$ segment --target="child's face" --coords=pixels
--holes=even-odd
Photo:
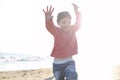
[[[64,30],[68,30],[70,28],[71,24],[71,18],[67,17],[66,17],[62,19],[61,19],[59,23],[59,26]]]

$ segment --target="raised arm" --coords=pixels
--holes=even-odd
[[[73,2],[72,4],[74,8],[74,10],[76,17],[76,21],[74,25],[73,26],[74,31],[77,31],[80,27],[81,23],[80,18],[81,20],[81,15],[79,11],[78,10],[79,7],[75,4]]]
[[[56,33],[55,32],[55,28],[52,18],[53,20],[52,12],[53,14],[54,9],[51,5],[50,7],[47,6],[46,12],[43,8],[43,11],[45,15],[45,19],[46,25],[47,30],[52,34]]]

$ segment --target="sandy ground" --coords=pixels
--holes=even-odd
[[[0,80],[55,80],[52,72],[52,68],[44,68],[40,69],[30,70],[26,70],[12,71],[1,71],[0,74]],[[113,69],[114,79],[111,80],[120,80],[120,65],[117,65],[116,67],[115,65]],[[84,78],[83,78],[83,80],[89,80]],[[78,80],[80,80],[79,78]]]
[[[14,71],[8,71],[0,72],[0,80],[54,80],[53,74],[52,73],[52,69],[50,68],[45,68],[41,69],[33,70],[28,70]]]
[[[116,65],[115,67],[114,65],[113,72],[114,76],[114,80],[120,80],[120,65]]]
[[[12,71],[0,71],[0,80],[55,80],[53,76],[52,69],[53,68],[40,68],[42,69],[27,70]],[[92,72],[96,72],[92,70],[88,67],[88,69],[86,68],[82,68],[81,66],[81,70],[77,65],[78,76],[78,80],[95,80],[99,77],[104,77],[100,79],[97,80],[120,80],[120,65],[116,65],[114,66],[113,67],[111,71],[110,69],[110,73],[112,70],[113,75],[108,75],[107,77],[109,78],[106,78],[106,75],[109,74],[109,70],[107,74],[105,71],[107,70],[102,70],[102,72],[99,76],[99,71],[100,73],[101,69],[97,71],[97,72],[96,74],[98,75],[97,78],[95,78],[95,79],[91,77],[93,74]],[[112,79],[108,77],[113,76],[114,78],[115,79]],[[102,74],[104,75],[103,72],[104,74],[105,72],[105,76],[101,76]],[[96,77],[96,75],[94,75],[94,77]],[[105,69],[107,69],[106,67]]]

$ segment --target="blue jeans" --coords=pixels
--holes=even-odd
[[[61,64],[57,64],[53,63],[53,72],[56,79],[57,80],[77,80],[78,76],[75,68],[75,61],[68,61],[68,62]]]

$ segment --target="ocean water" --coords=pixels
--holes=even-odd
[[[48,68],[52,67],[52,63],[53,59],[48,56],[35,56],[20,54],[15,54],[11,53],[13,54],[9,53],[0,53],[0,71],[9,71],[20,70],[24,70],[37,69],[44,68]]]

